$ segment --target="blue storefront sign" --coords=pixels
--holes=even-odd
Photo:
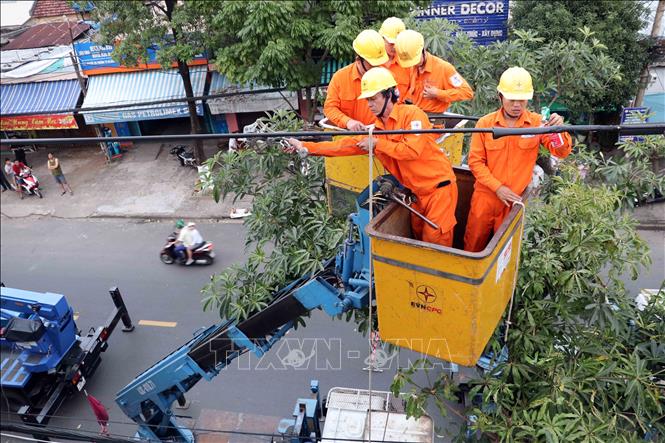
[[[509,0],[434,0],[428,8],[419,11],[416,19],[423,20],[442,18],[454,22],[461,27],[460,32],[466,33],[477,45],[487,45],[497,41],[504,41],[507,37],[507,26],[509,6]]]
[[[87,124],[96,124],[126,121],[138,121],[171,118],[183,118],[189,116],[189,111],[186,105],[177,106],[134,110],[104,111],[84,113],[84,117]],[[203,112],[201,104],[197,104],[197,114],[202,116]]]
[[[82,70],[87,71],[105,68],[117,68],[122,66],[111,57],[114,49],[114,45],[104,45],[93,42],[80,42],[73,45]],[[158,64],[156,54],[158,48],[148,48],[147,53],[148,59],[145,64],[150,65]],[[194,56],[194,61],[205,61],[206,57],[204,53]]]
[[[649,108],[645,107],[623,107],[621,115],[621,125],[628,124],[634,124],[647,123],[650,119],[646,117],[649,113]],[[643,136],[619,136],[619,142],[631,141],[636,142],[641,142],[645,140]]]

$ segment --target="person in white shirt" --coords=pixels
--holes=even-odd
[[[190,265],[194,262],[193,259],[193,251],[199,247],[204,243],[203,239],[201,235],[197,229],[195,223],[189,222],[185,228],[181,230],[177,241],[182,243],[186,247],[187,259],[186,265]]]

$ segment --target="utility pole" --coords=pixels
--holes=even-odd
[[[63,19],[65,20],[67,24],[70,37],[70,41],[72,50],[69,55],[75,70],[76,75],[81,89],[85,98],[87,91],[85,80],[80,72],[80,68],[77,60],[75,56],[74,39],[73,33],[72,29],[70,25],[69,18],[65,15],[63,15]]]
[[[648,66],[645,66],[641,74],[639,82],[639,88],[632,106],[638,107],[641,106],[643,101],[645,92],[648,86],[649,80],[649,71]],[[660,0],[658,3],[650,37],[652,38],[657,38],[661,31],[663,24],[663,16],[665,12],[665,0]]]
[[[69,55],[73,65],[77,78],[79,84],[84,97],[85,99],[87,92],[87,88],[84,77],[81,72],[77,57],[75,55],[74,38],[72,29],[70,25],[69,18],[65,15],[63,15],[63,19],[65,20],[67,24],[70,37],[70,41],[72,50]],[[106,158],[109,163],[111,159],[107,151],[105,142],[100,142],[99,145],[103,154]],[[104,137],[98,125],[94,125],[94,130],[97,137]]]

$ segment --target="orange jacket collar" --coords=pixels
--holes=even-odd
[[[402,106],[402,104],[396,103],[392,105],[394,106],[393,107],[389,116],[388,115],[388,120],[392,120],[395,122],[398,122],[397,115],[399,113],[398,108]],[[395,126],[395,124],[385,126],[382,119],[377,117],[375,125],[377,129],[389,129]]]
[[[531,126],[531,121],[527,117],[529,112],[525,109],[521,114],[514,126],[515,127]],[[503,114],[502,108],[495,112],[494,122],[496,126],[507,127],[507,123]]]

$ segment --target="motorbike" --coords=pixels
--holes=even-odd
[[[176,250],[176,241],[179,236],[175,232],[167,237],[167,241],[160,252],[160,260],[165,264],[171,264],[176,263],[181,265],[185,265],[187,260],[187,255],[184,250],[180,251]],[[215,255],[213,248],[213,243],[207,241],[193,251],[192,258],[194,260],[194,264],[209,265],[213,263]]]
[[[196,168],[197,164],[193,151],[189,150],[186,145],[177,145],[170,150],[170,154],[175,156],[179,161],[182,166],[188,166]]]
[[[36,195],[40,198],[44,198],[39,187],[39,182],[37,177],[33,175],[32,171],[28,168],[23,168],[20,173],[19,176],[21,180],[21,187],[24,193],[28,195]]]

